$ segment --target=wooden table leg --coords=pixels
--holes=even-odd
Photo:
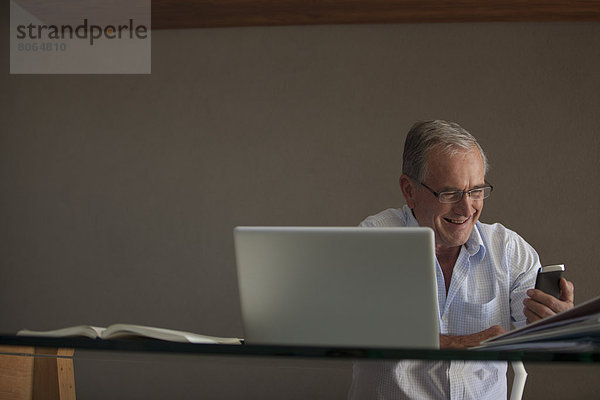
[[[32,347],[12,346],[0,346],[0,376],[0,398],[10,400],[32,399],[34,358],[31,356],[34,352]],[[20,354],[31,354],[25,356]]]
[[[74,376],[73,359],[74,349],[41,348],[6,346],[0,346],[0,362],[0,398],[14,400],[20,399],[35,400],[72,400],[76,399]]]

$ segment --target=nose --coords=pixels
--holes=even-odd
[[[468,193],[464,193],[461,199],[455,204],[454,208],[454,212],[460,215],[465,216],[469,216],[473,214],[475,210],[473,206],[474,199],[473,201]]]

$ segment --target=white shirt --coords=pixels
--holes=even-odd
[[[525,325],[526,318],[522,311],[526,291],[534,286],[536,275],[540,265],[539,258],[535,250],[516,233],[499,224],[490,225],[477,222],[467,242],[462,246],[452,274],[451,282],[447,296],[443,274],[436,259],[440,334],[465,335],[476,333],[495,325],[500,325],[508,331],[512,323],[516,328]],[[358,361],[354,363],[353,380],[349,395],[349,399],[470,399],[477,400],[506,398],[506,362],[450,361],[405,361],[395,362]],[[374,227],[419,226],[410,209],[406,205],[401,209],[389,209],[363,220],[361,226]]]

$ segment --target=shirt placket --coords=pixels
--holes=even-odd
[[[448,295],[445,299],[444,306],[444,311],[442,315],[440,326],[444,325],[444,332],[449,332],[451,327],[449,326],[450,320],[448,316],[450,305],[452,301],[460,291],[461,287],[464,283],[469,269],[470,261],[470,256],[463,245],[453,271],[451,283],[448,291]],[[465,397],[465,383],[463,377],[465,361],[451,361],[448,369],[449,397],[452,400],[463,400]]]

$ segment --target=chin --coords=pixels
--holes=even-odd
[[[458,247],[464,245],[468,240],[472,231],[471,229],[468,234],[447,236],[446,237],[443,241],[447,247]]]

